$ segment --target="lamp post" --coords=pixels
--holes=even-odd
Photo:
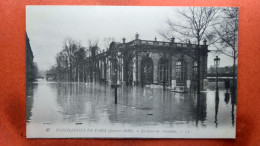
[[[215,59],[214,58],[214,62],[216,69],[216,92],[218,92],[218,68],[220,61],[220,57],[219,59],[217,55]]]

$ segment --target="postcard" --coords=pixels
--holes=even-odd
[[[238,7],[184,7],[118,6],[34,6],[26,6],[26,122],[26,138],[201,138],[236,138],[236,121],[238,41]]]

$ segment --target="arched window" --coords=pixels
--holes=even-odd
[[[168,77],[168,70],[169,64],[167,59],[166,58],[162,58],[159,60],[158,67],[158,82],[161,82],[166,81],[167,83]]]
[[[182,58],[176,62],[176,83],[185,83],[185,63],[183,58]]]

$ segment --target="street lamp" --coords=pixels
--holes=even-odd
[[[216,92],[218,92],[218,68],[220,61],[220,57],[219,59],[217,55],[215,59],[214,58],[214,62],[216,69]]]

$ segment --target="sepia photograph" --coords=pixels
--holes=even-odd
[[[238,7],[191,7],[137,6],[54,6],[26,5],[26,125],[26,138],[187,138],[198,138],[202,139],[217,138],[236,138],[237,84],[238,44]]]

